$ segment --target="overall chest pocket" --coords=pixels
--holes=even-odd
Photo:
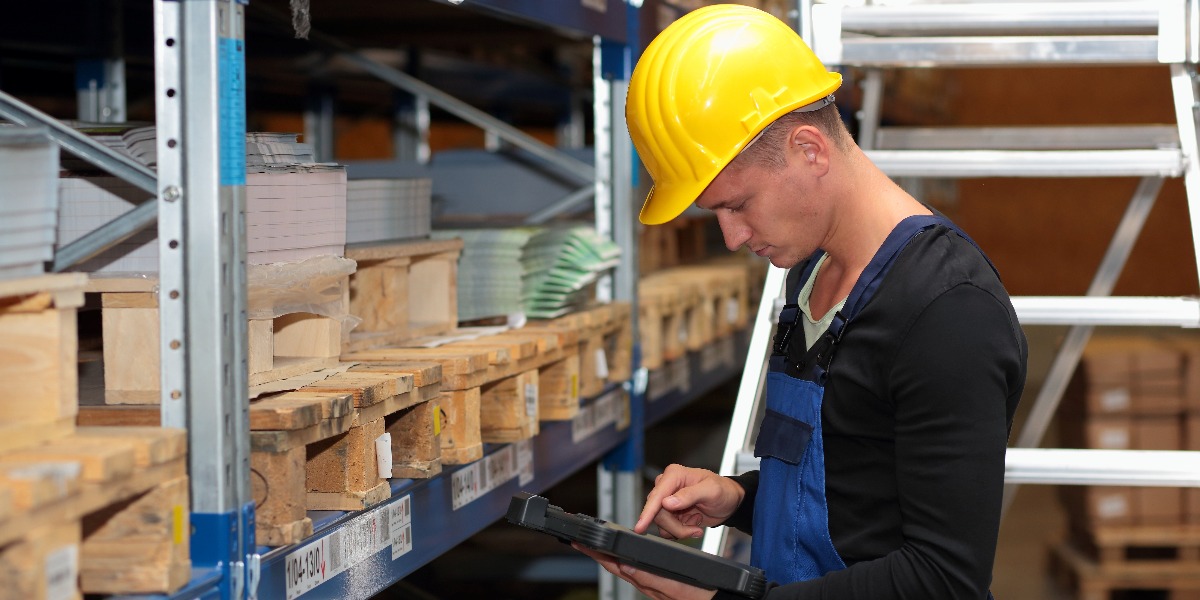
[[[805,422],[776,411],[768,409],[763,419],[754,449],[754,456],[759,458],[772,457],[792,465],[800,465],[813,433],[813,426]]]

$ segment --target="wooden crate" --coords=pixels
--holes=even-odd
[[[0,394],[0,452],[27,446],[43,441],[68,435],[73,430],[78,401],[76,311],[83,304],[84,274],[61,274],[13,280],[0,281],[0,377],[6,381]]]
[[[579,389],[575,397],[590,397],[600,393],[608,383],[625,381],[631,376],[633,335],[630,303],[614,302],[591,307],[555,319],[532,321],[528,327],[551,331],[560,336],[560,342],[566,346],[577,348]]]
[[[344,322],[349,310],[349,285],[348,262],[332,257],[320,257],[322,261],[254,266],[248,271],[248,292],[251,318],[247,322],[249,382],[252,397],[260,392],[256,388],[337,365],[344,337]],[[160,397],[158,281],[153,278],[93,278],[86,290],[100,295],[102,310],[105,402],[109,404],[158,404]],[[302,307],[318,310],[323,314],[302,311],[276,313]]]
[[[363,320],[345,342],[344,350],[348,352],[391,346],[414,338],[449,333],[457,326],[457,262],[463,246],[462,239],[446,240],[425,240],[401,243],[357,244],[346,247],[346,257],[358,261],[358,269],[350,280],[350,312]]]

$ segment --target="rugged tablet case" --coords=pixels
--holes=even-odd
[[[720,590],[755,599],[764,596],[766,584],[764,572],[757,568],[703,552],[694,548],[655,536],[638,534],[628,528],[586,515],[565,513],[561,508],[550,504],[546,498],[522,492],[511,499],[506,517],[509,522],[552,535],[565,542],[576,542],[583,546],[615,557],[623,563],[702,588]]]

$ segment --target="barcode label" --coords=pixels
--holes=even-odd
[[[531,440],[523,440],[516,443],[516,447],[518,478],[519,485],[523,487],[527,485],[534,479],[535,475],[533,456],[533,446]]]
[[[79,574],[79,547],[75,543],[56,550],[47,555],[45,561],[45,597],[49,600],[70,600],[77,597],[78,593],[77,583]]]
[[[453,510],[457,510],[520,475],[522,458],[517,450],[511,444],[483,459],[456,471],[451,476],[451,502]],[[532,463],[532,450],[530,450],[530,459]]]
[[[290,553],[285,560],[286,582],[286,599],[291,600],[331,579],[393,544],[395,533],[389,522],[391,505],[386,505],[363,513],[329,535],[304,546]]]
[[[619,429],[628,424],[627,414],[628,410],[626,398],[621,390],[614,390],[590,404],[581,407],[579,413],[572,419],[572,441],[576,443],[588,438],[610,425],[617,425]]]
[[[525,400],[526,416],[536,418],[538,414],[538,385],[533,383],[527,383],[524,390]]]
[[[411,494],[392,504],[389,508],[389,520],[391,554],[393,561],[413,549],[411,526],[412,521],[411,506]]]

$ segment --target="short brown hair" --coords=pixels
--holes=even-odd
[[[852,139],[835,105],[831,104],[810,112],[795,111],[784,114],[765,128],[760,137],[731,161],[731,165],[736,164],[743,166],[756,165],[772,168],[782,168],[785,164],[782,149],[786,143],[786,138],[795,127],[803,125],[814,126],[831,139],[835,146],[842,150],[848,149]]]

